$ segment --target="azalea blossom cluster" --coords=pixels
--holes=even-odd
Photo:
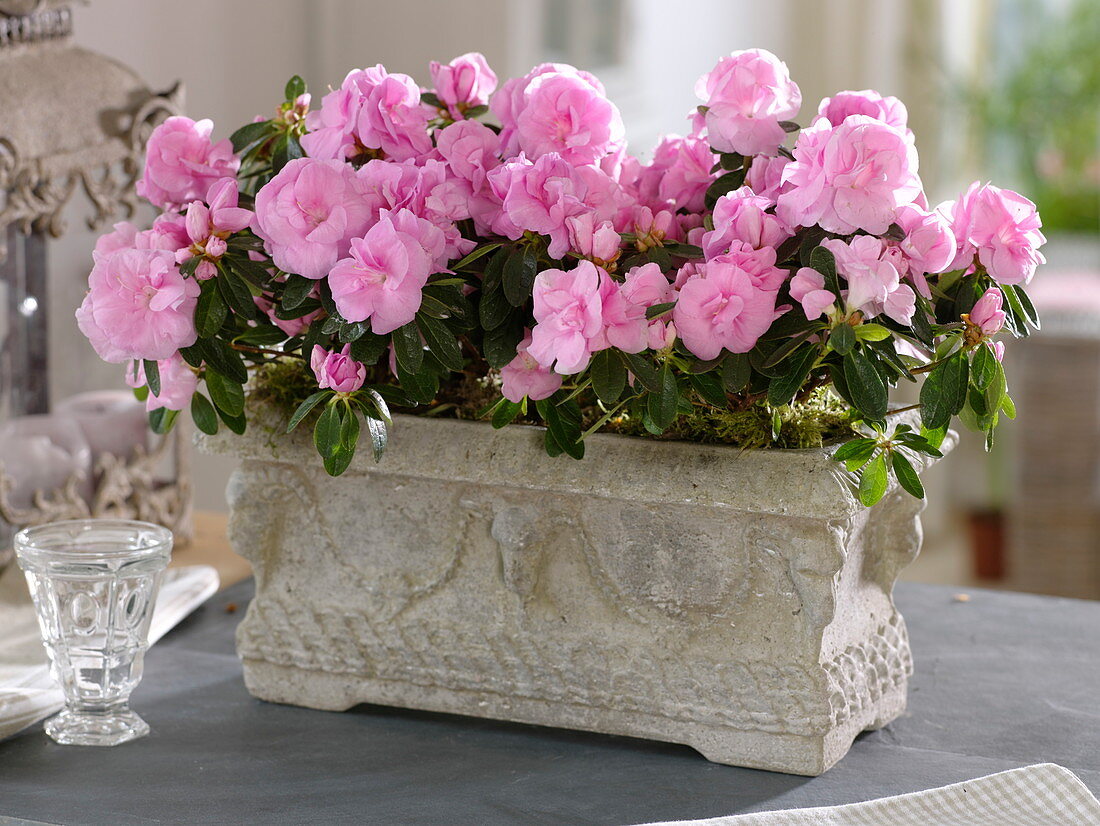
[[[933,453],[953,417],[991,436],[1000,415],[1013,415],[996,334],[1025,335],[1038,321],[1023,289],[1043,261],[1041,223],[1033,203],[1013,192],[977,182],[955,201],[931,206],[924,195],[914,140],[902,101],[870,91],[840,91],[807,115],[784,62],[757,48],[726,55],[695,86],[701,104],[687,117],[683,134],[663,137],[647,162],[627,152],[623,119],[596,76],[565,64],[544,64],[502,84],[480,53],[430,65],[430,88],[380,65],[350,72],[340,86],[314,101],[299,78],[292,79],[276,112],[215,141],[210,122],[171,117],[152,132],[138,192],[161,212],[147,231],[122,223],[99,241],[78,323],[103,359],[128,365],[127,380],[144,391],[156,428],[170,427],[174,412],[188,406],[202,430],[242,429],[249,372],[268,363],[301,359],[317,382],[290,422],[292,427],[319,408],[314,440],[330,473],[346,469],[365,421],[377,453],[384,445],[389,406],[429,406],[462,376],[499,388],[500,400],[485,413],[495,423],[543,421],[548,452],[583,456],[585,435],[626,416],[659,435],[697,408],[739,409],[755,404],[781,411],[827,386],[847,403],[865,433],[837,452],[859,478],[860,498],[869,503],[882,496],[890,472],[912,493],[922,491],[906,455]],[[889,388],[921,377],[921,430],[890,426]]]

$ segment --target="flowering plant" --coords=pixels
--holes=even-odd
[[[214,142],[211,123],[173,116],[152,132],[139,192],[162,211],[147,231],[124,223],[100,239],[78,323],[104,360],[131,364],[128,379],[147,399],[153,428],[163,432],[186,406],[201,431],[244,430],[249,375],[295,362],[311,384],[295,399],[289,429],[314,416],[314,441],[329,474],[347,469],[365,424],[377,458],[385,447],[390,405],[442,410],[447,389],[471,380],[492,397],[482,413],[498,428],[516,420],[545,423],[547,452],[582,458],[587,434],[631,421],[635,432],[676,433],[677,422],[707,412],[755,410],[766,415],[777,438],[790,411],[825,392],[836,396],[850,438],[834,454],[858,479],[859,497],[868,506],[882,497],[892,472],[905,490],[924,496],[911,460],[916,453],[933,455],[954,417],[991,439],[1001,414],[1014,417],[996,334],[1024,335],[1039,322],[1023,288],[1043,261],[1041,224],[1033,204],[1014,192],[975,183],[958,200],[930,208],[924,196],[904,104],[871,91],[843,92],[823,101],[807,127],[795,123],[802,97],[784,64],[766,50],[747,50],[724,57],[696,86],[703,103],[690,115],[688,135],[664,137],[647,164],[626,153],[622,119],[597,77],[564,64],[545,64],[502,85],[478,53],[431,65],[432,90],[381,66],[353,71],[315,107],[297,76],[288,83],[278,111]],[[891,424],[890,387],[921,378],[919,428]]]

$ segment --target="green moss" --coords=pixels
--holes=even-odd
[[[828,388],[820,388],[803,401],[778,410],[779,436],[773,440],[774,410],[761,402],[743,410],[722,410],[708,406],[697,406],[691,414],[681,415],[662,436],[656,437],[646,431],[641,421],[624,417],[608,423],[604,430],[629,435],[717,444],[726,444],[746,449],[755,449],[773,447],[788,449],[815,448],[853,435],[848,409]]]
[[[827,387],[815,391],[804,401],[779,409],[779,438],[773,439],[773,409],[760,402],[743,410],[723,410],[699,404],[691,414],[681,415],[663,435],[655,436],[646,431],[640,419],[621,416],[607,422],[602,431],[642,437],[729,445],[747,449],[776,447],[789,449],[818,447],[853,435],[848,409]],[[249,404],[277,409],[288,419],[300,402],[316,391],[316,384],[308,365],[296,358],[265,365],[255,371],[250,385]],[[411,414],[475,420],[480,411],[500,398],[499,381],[492,376],[459,375],[439,389],[436,403],[430,406],[398,410]],[[591,402],[585,405],[582,397],[584,417],[589,422],[595,422],[603,412]]]

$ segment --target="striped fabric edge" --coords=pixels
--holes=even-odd
[[[1100,826],[1100,803],[1072,771],[1056,764],[1044,763],[1010,770],[934,789],[847,805],[738,815],[688,821],[666,821],[648,826],[886,826],[1047,826]]]

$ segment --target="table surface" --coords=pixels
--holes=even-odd
[[[901,583],[895,596],[909,626],[916,667],[907,714],[883,730],[860,736],[847,757],[822,777],[808,778],[711,764],[684,746],[364,705],[345,713],[320,712],[256,701],[246,693],[233,648],[233,630],[253,590],[250,579],[219,594],[152,649],[133,704],[152,726],[151,736],[110,750],[59,746],[48,740],[39,724],[0,745],[0,816],[66,824],[226,823],[547,824],[630,824],[667,819],[708,817],[750,811],[839,804],[925,789],[1037,762],[1055,762],[1075,771],[1096,794],[1100,786],[1100,603],[977,590],[958,602],[955,588]]]

